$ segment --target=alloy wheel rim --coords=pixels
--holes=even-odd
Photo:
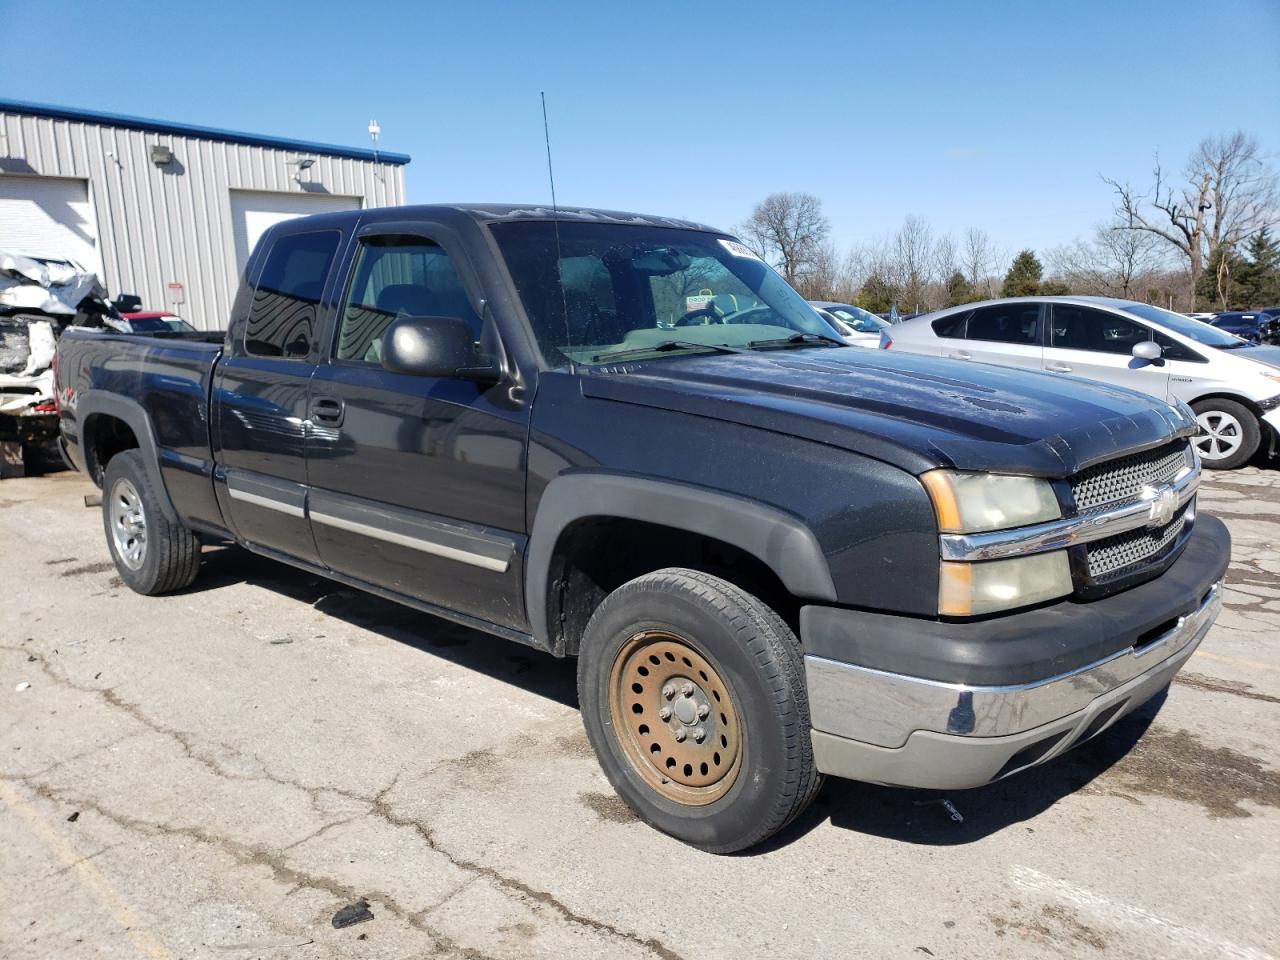
[[[1193,440],[1202,458],[1208,460],[1219,460],[1228,458],[1236,452],[1243,442],[1243,429],[1239,421],[1233,415],[1220,411],[1207,411],[1196,416],[1203,432]]]
[[[713,664],[687,640],[667,631],[644,631],[630,638],[616,655],[609,680],[610,712],[614,734],[633,770],[663,797],[683,805],[704,806],[726,795],[740,772],[743,746],[742,725],[729,688]]]
[[[116,554],[129,570],[137,570],[142,566],[146,555],[146,516],[139,493],[131,481],[121,478],[114,483],[110,493],[109,522]]]

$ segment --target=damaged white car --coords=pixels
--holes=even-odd
[[[4,461],[15,467],[24,447],[46,443],[57,438],[57,423],[53,367],[57,339],[68,324],[75,322],[78,314],[99,315],[112,309],[103,301],[104,292],[95,274],[70,261],[32,257],[0,251],[0,445]]]

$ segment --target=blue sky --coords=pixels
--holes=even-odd
[[[1201,138],[1242,127],[1280,155],[1280,0],[969,3],[559,3],[267,3],[167,3],[0,0],[0,96],[343,144],[366,145],[369,117],[381,121],[383,148],[414,156],[406,172],[409,201],[546,201],[548,192],[538,92],[548,94],[559,201],[690,217],[727,228],[742,221],[755,201],[777,190],[808,191],[821,197],[840,246],[889,233],[910,213],[926,217],[940,233],[982,226],[1005,248],[1045,248],[1083,234],[1111,209],[1099,172],[1141,183],[1156,151],[1177,168]]]

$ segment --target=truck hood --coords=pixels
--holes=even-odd
[[[584,395],[698,415],[804,437],[884,460],[917,474],[938,467],[1062,478],[1103,460],[1160,445],[1174,437],[1193,435],[1198,428],[1190,410],[1129,390],[1077,378],[915,355],[847,348],[810,348],[761,352],[676,357],[587,369],[581,383]]]

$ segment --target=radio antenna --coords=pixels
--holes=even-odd
[[[546,147],[549,179],[550,185],[553,213],[558,212],[555,187],[547,113],[545,91],[540,91],[541,102],[544,125],[544,138]]]
[[[551,191],[554,233],[556,244],[556,274],[561,294],[562,308],[565,327],[566,346],[572,346],[573,340],[569,320],[567,304],[567,296],[565,291],[561,266],[563,260],[561,248],[558,211],[555,188],[546,104],[545,91],[540,91],[544,128],[544,137],[547,154],[548,172]]]

